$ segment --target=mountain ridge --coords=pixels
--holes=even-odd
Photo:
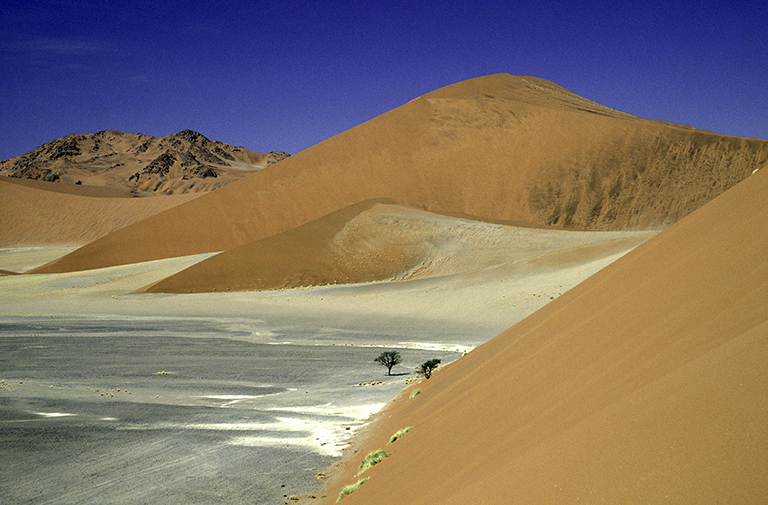
[[[48,142],[26,154],[0,161],[0,175],[41,181],[111,187],[143,196],[158,194],[191,193],[211,191],[241,177],[250,172],[259,170],[289,156],[283,152],[257,153],[244,148],[212,140],[193,130],[185,130],[163,137],[127,133],[110,129],[90,134],[71,134]]]

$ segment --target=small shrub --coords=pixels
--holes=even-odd
[[[441,362],[441,359],[433,359],[425,362],[417,368],[417,371],[425,376],[426,379],[429,379],[434,369],[436,369]]]
[[[413,428],[413,426],[409,426],[398,431],[391,437],[388,443],[388,445],[393,443],[403,436],[409,431]]]
[[[410,395],[410,398],[413,398],[419,394],[420,394],[420,389],[416,389],[412,391]]]
[[[359,467],[358,475],[364,472],[369,468],[377,464],[382,461],[390,454],[382,449],[370,452],[365,458],[364,458]]]
[[[365,482],[371,478],[369,477],[362,479],[355,483],[345,487],[342,489],[337,500],[338,503],[342,499],[356,490]]]

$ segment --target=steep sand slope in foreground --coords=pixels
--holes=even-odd
[[[406,436],[386,448],[392,455],[362,475],[371,479],[343,500],[345,504],[416,503],[423,497],[440,504],[495,503],[760,503],[768,493],[768,305],[768,233],[768,171],[762,171],[642,245],[526,319],[417,386],[422,393],[412,399],[404,395],[382,413],[357,454],[349,455],[347,473],[325,491],[327,504],[335,501],[340,487],[358,480],[355,469],[366,452],[384,446],[392,433],[406,426],[414,426]]]
[[[81,245],[93,241],[118,229],[140,221],[154,214],[189,201],[199,195],[190,194],[144,198],[130,198],[128,194],[115,189],[61,184],[48,182],[12,180],[0,176],[0,246],[68,244]]]
[[[142,291],[180,293],[226,291],[246,291],[367,282],[382,280],[409,280],[472,273],[474,277],[500,275],[502,270],[527,268],[532,262],[543,268],[547,261],[559,265],[581,261],[594,257],[605,257],[633,247],[650,237],[654,233],[628,232],[583,232],[520,228],[443,216],[400,205],[391,200],[380,199],[361,202],[280,234],[232,249],[205,260],[148,287]]]
[[[554,225],[577,229],[620,229],[662,226],[678,220],[744,178],[768,159],[768,141],[728,137],[620,113],[589,101],[543,79],[497,74],[451,85],[428,94],[193,201],[117,231],[45,267],[37,272],[73,271],[209,252],[223,251],[294,228],[342,208],[375,198],[388,198],[408,206],[439,213],[462,214],[487,219]]]

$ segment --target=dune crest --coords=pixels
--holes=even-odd
[[[768,227],[768,175],[763,170],[648,241],[516,325],[418,385],[422,393],[410,400],[406,393],[381,414],[354,456],[348,455],[347,471],[324,491],[330,504],[342,486],[353,482],[359,456],[384,444],[391,434],[406,425],[414,428],[392,450],[392,456],[367,472],[371,480],[345,499],[345,503],[409,503],[423,495],[440,504],[491,503],[704,503],[758,503],[766,496],[768,479],[768,351],[768,263],[764,258],[768,245],[768,235],[758,232]]]
[[[667,123],[636,118],[592,103],[542,79],[497,74],[459,83],[432,92],[273,165],[187,203],[110,234],[35,272],[65,272],[226,250],[281,233],[348,206],[376,198],[388,198],[407,206],[438,213],[473,215],[483,219],[521,222],[570,228],[598,230],[659,227],[677,221],[749,175],[768,161],[768,141],[727,137]]]

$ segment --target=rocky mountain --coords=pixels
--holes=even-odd
[[[257,153],[243,148],[212,140],[195,131],[185,130],[166,137],[158,137],[107,130],[91,134],[73,134],[51,141],[24,155],[0,161],[0,174],[12,177],[63,183],[113,187],[137,194],[165,194],[210,191],[238,179],[247,173],[259,170],[290,156],[284,152]]]

